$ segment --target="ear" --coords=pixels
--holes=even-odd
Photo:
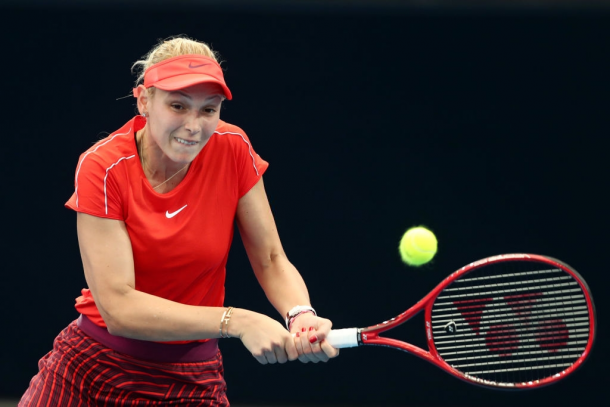
[[[148,92],[144,85],[140,84],[136,89],[138,90],[137,103],[138,110],[140,114],[144,113],[149,111],[148,106],[149,99]]]

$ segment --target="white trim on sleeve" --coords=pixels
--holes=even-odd
[[[105,142],[99,145],[93,150],[86,153],[83,157],[78,166],[75,176],[75,187],[76,201],[76,205],[77,209],[79,207],[78,186],[78,178],[82,164],[88,155],[94,152],[95,152],[101,147],[105,145],[114,139],[115,137],[128,134],[131,133],[131,128],[125,133],[120,133],[116,134],[111,138]]]
[[[221,133],[217,131],[213,132],[220,135],[228,134],[240,136],[242,139],[248,146],[249,153],[252,159],[253,167],[258,177],[259,173],[258,168],[257,168],[255,163],[255,159],[252,153],[251,145],[242,134],[233,132],[223,132]]]
[[[122,157],[106,169],[106,174],[104,178],[104,194],[105,208],[105,212],[106,216],[108,214],[107,199],[106,182],[109,171],[121,161],[125,159],[130,159],[135,157],[135,154],[127,157]]]

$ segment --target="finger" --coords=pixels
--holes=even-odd
[[[288,361],[288,357],[284,348],[285,347],[280,346],[276,346],[273,350],[277,361],[278,363],[283,364],[287,362]]]
[[[312,349],[314,357],[316,357],[318,361],[322,362],[326,362],[330,359],[329,358],[326,354],[321,348],[321,343],[319,342],[315,342],[317,343],[312,344]]]
[[[315,334],[316,342],[320,343],[324,341],[325,340],[327,336],[326,332],[320,329],[316,329]]]
[[[301,337],[301,332],[296,332],[294,340],[296,349],[298,354],[298,358],[302,363],[306,363],[310,360],[304,355],[303,345]]]
[[[339,349],[337,348],[332,347],[327,341],[324,341],[320,343],[320,345],[322,350],[326,355],[329,358],[333,358],[339,355]]]
[[[307,357],[310,362],[316,363],[320,360],[314,355],[313,345],[317,340],[316,332],[313,327],[310,327],[307,333],[307,335],[303,335],[304,337],[302,341],[303,345],[304,353]]]
[[[293,361],[297,359],[298,359],[299,355],[297,347],[297,343],[296,336],[294,333],[290,339],[286,341],[285,348],[286,353],[289,361]]]
[[[271,351],[265,351],[264,354],[268,363],[273,364],[275,364],[277,361],[276,356],[274,352],[270,350]]]
[[[312,357],[316,358],[316,361],[327,362],[329,359],[327,355],[322,351],[321,346],[321,342],[317,337],[318,333],[315,334],[310,336],[309,341],[310,339],[310,345],[312,352]]]
[[[311,345],[309,341],[309,337],[306,329],[302,327],[302,331],[300,337],[300,345],[301,351],[299,359],[300,360],[305,363],[313,361],[311,354]]]
[[[264,365],[268,364],[268,363],[267,359],[264,354],[258,355],[253,354],[254,358],[260,363]]]

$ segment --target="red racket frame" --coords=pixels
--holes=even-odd
[[[550,384],[567,376],[576,370],[585,360],[591,351],[596,331],[595,311],[589,288],[583,279],[574,269],[558,260],[541,255],[529,254],[505,254],[482,259],[463,267],[446,278],[427,295],[413,306],[396,317],[377,325],[359,329],[358,341],[360,345],[373,345],[393,347],[410,353],[430,362],[458,378],[471,383],[505,389],[524,389],[541,387]],[[524,260],[542,263],[560,268],[574,277],[584,292],[589,313],[593,317],[589,318],[590,329],[587,346],[578,360],[560,373],[548,378],[524,383],[502,383],[484,380],[467,375],[453,368],[440,357],[434,345],[431,328],[432,308],[436,297],[449,285],[463,275],[488,265],[505,262],[515,261],[516,260]],[[379,336],[379,334],[400,325],[410,319],[424,309],[425,311],[425,319],[426,335],[429,351],[399,340]]]

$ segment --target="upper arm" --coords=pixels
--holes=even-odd
[[[130,239],[124,221],[96,217],[82,213],[77,213],[77,228],[79,244],[86,280],[99,310],[107,325],[112,323],[113,306],[119,306],[117,299],[135,288],[135,280],[133,256]]]
[[[262,177],[250,191],[240,198],[237,209],[237,222],[241,237],[255,272],[259,271],[261,266],[265,267],[274,256],[285,255],[281,243],[265,190]]]

